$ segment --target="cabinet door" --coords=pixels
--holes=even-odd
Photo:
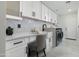
[[[6,52],[6,57],[23,57],[27,56],[26,51],[26,47],[24,46],[22,47],[17,47],[13,49],[11,49],[7,51]]]
[[[20,2],[18,1],[7,1],[6,4],[7,10],[7,14],[18,16],[19,16],[20,6]]]
[[[42,5],[42,20],[47,21],[48,21],[48,9],[43,3]]]
[[[46,41],[46,52],[49,52],[50,50],[50,45],[49,38],[47,38]]]
[[[49,14],[48,9],[49,11],[48,7],[45,6],[45,14],[46,20],[47,22],[49,17],[48,12]]]
[[[47,21],[52,22],[53,22],[52,16],[52,12],[49,8],[49,20]]]
[[[23,7],[23,3],[24,2],[20,1],[20,11],[19,15],[22,16]]]
[[[56,25],[57,21],[57,15],[53,12],[52,11],[52,15],[53,23],[55,23]]]
[[[42,4],[42,20],[46,20],[45,11],[45,6],[46,5]]]
[[[25,1],[21,2],[23,3],[22,16],[31,17],[32,17],[32,1]]]
[[[36,36],[31,36],[30,39],[29,43],[30,42],[32,42],[36,40]]]
[[[56,25],[57,23],[57,15],[55,13],[55,21],[54,21]]]
[[[37,19],[41,19],[41,2],[37,1],[33,1],[32,6],[33,6],[32,15],[33,17]]]

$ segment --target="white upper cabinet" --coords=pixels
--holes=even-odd
[[[47,21],[48,21],[48,12],[49,14],[48,9],[43,3],[42,6],[42,20]]]
[[[23,1],[22,4],[22,8],[23,6],[22,11],[22,16],[31,17],[32,17],[32,1]]]
[[[57,15],[46,6],[42,3],[39,1],[7,1],[7,6],[6,4],[7,8],[7,14],[15,16],[23,16],[36,19],[45,21],[55,23],[56,25],[57,21]]]
[[[41,19],[41,2],[37,1],[23,1],[22,6],[23,6],[22,11],[22,16],[30,17],[38,19]]]
[[[53,11],[52,15],[53,13],[52,18],[53,16],[53,23],[57,24],[57,16]]]
[[[42,20],[45,20],[46,19],[45,14],[45,6],[46,5],[42,4]]]
[[[7,1],[6,4],[7,14],[18,16],[19,16],[20,8],[20,2],[18,1]]]
[[[48,10],[49,10],[45,5],[45,13],[46,21],[48,21],[49,16],[48,13],[49,13]]]
[[[53,22],[53,19],[52,12],[49,8],[49,12],[48,16],[49,14],[49,19],[48,20],[49,22]]]
[[[40,19],[41,21],[41,9],[42,11],[41,6],[41,2],[37,1],[33,1],[32,5],[33,7],[32,6],[33,11],[32,9],[32,14],[33,18]]]
[[[53,11],[49,9],[49,22],[51,22],[57,24],[57,16]]]

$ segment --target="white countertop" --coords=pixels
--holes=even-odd
[[[47,32],[34,33],[31,33],[33,32],[29,33],[24,32],[22,33],[18,33],[14,34],[11,36],[6,36],[6,40],[11,40],[15,39],[24,38],[32,36],[43,35],[49,33]]]

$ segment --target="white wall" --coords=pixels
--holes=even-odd
[[[64,37],[67,38],[69,38],[76,39],[77,33],[77,12],[72,12],[74,13],[71,13],[64,15],[59,16],[58,23],[63,29],[64,33]]]
[[[5,2],[0,1],[0,56],[5,56],[5,40],[6,32],[5,34],[6,25],[6,21],[5,16],[6,10],[5,5],[6,7]]]
[[[78,17],[77,22],[77,38],[79,41],[79,7],[77,13],[78,13],[77,16],[78,14],[77,19]]]

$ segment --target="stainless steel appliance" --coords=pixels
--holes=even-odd
[[[62,41],[63,35],[62,28],[56,28],[56,46],[58,46]]]

